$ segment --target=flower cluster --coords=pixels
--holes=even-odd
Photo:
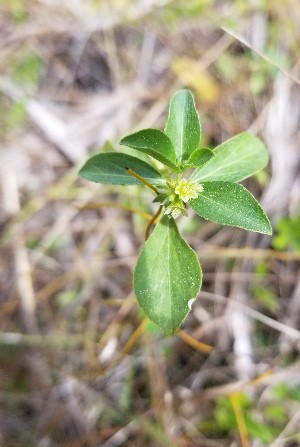
[[[170,216],[176,219],[180,214],[187,215],[186,208],[186,203],[188,203],[190,199],[196,199],[199,193],[203,191],[203,187],[201,184],[190,181],[184,178],[177,181],[171,178],[170,178],[163,187],[160,187],[158,195],[154,201],[162,203],[166,207],[165,214]]]
[[[184,203],[186,203],[191,199],[195,199],[198,197],[198,193],[203,191],[203,187],[201,184],[186,180],[185,178],[182,178],[176,186],[175,188],[175,192],[181,199]]]

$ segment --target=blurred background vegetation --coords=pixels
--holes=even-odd
[[[300,446],[300,269],[300,4],[298,0],[66,0],[0,0],[0,170],[1,174],[0,223],[1,256],[0,261],[0,445],[4,447],[143,447]],[[150,195],[144,188],[101,186],[79,180],[76,173],[89,154],[118,148],[118,141],[123,135],[145,127],[162,127],[166,119],[168,102],[176,90],[187,85],[194,92],[203,127],[203,146],[212,147],[239,132],[247,130],[263,138],[270,152],[270,166],[244,183],[262,203],[274,226],[273,238],[213,224],[197,218],[179,220],[180,229],[201,258],[205,277],[202,291],[182,329],[175,337],[164,337],[155,326],[144,319],[132,291],[132,271],[144,238],[145,214],[156,212]]]

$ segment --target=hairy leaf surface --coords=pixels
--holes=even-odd
[[[195,150],[186,162],[184,163],[185,167],[193,167],[195,168],[204,166],[214,155],[213,151],[207,148],[200,148]]]
[[[196,298],[201,287],[202,275],[201,269],[197,255],[187,243],[181,238],[174,219],[166,216],[163,216],[144,246],[140,254],[134,274],[134,286],[136,295],[139,303],[147,316],[152,320],[167,334],[174,334],[176,330],[185,318],[189,311],[188,302],[191,299]]]
[[[268,163],[268,153],[264,143],[252,135],[246,132],[237,135],[218,146],[213,151],[215,156],[202,167],[194,171],[190,180],[197,181],[227,181],[238,182],[252,175],[263,168]]]
[[[216,181],[218,182],[201,182],[204,191],[199,194],[197,199],[190,200],[189,203],[196,213],[205,219],[221,224],[239,227],[247,230],[272,235],[272,229],[269,221],[266,215],[260,205],[249,191],[245,189],[242,185],[230,182]]]
[[[83,178],[93,182],[99,183],[123,185],[130,185],[141,184],[141,182],[129,173],[125,168],[130,168],[149,182],[153,184],[161,184],[163,180],[159,172],[154,169],[154,168],[143,161],[129,155],[115,152],[116,153],[109,153],[99,154],[89,159],[79,171],[79,175]]]
[[[147,154],[156,159],[162,163],[176,170],[176,155],[175,150],[171,141],[167,135],[163,132],[157,129],[145,129],[140,131],[133,134],[127,136],[120,141],[120,144],[127,146]]]
[[[187,160],[194,151],[198,148],[199,144],[201,131],[199,117],[195,106],[194,99],[190,91],[184,89],[175,94],[172,99],[170,104],[168,121],[166,125],[165,132],[172,142],[178,157],[182,161]]]

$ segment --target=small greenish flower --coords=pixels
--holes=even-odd
[[[197,198],[199,193],[203,191],[203,186],[200,184],[183,178],[179,180],[176,180],[170,177],[163,186],[158,187],[159,194],[157,196],[154,200],[156,202],[160,202],[166,207],[165,214],[176,219],[180,214],[187,215],[186,208],[186,203],[191,199]]]
[[[185,204],[180,200],[176,200],[175,202],[171,202],[169,206],[167,206],[165,213],[167,215],[169,215],[169,217],[173,217],[175,220],[181,214],[186,215],[187,217],[187,212],[185,206]]]
[[[178,207],[173,207],[172,205],[166,208],[165,214],[171,216],[169,217],[173,217],[175,220],[181,214],[182,210],[182,209]]]
[[[184,178],[182,178],[176,186],[175,188],[175,192],[180,198],[183,202],[187,203],[190,199],[194,199],[198,198],[198,193],[202,192],[203,191],[203,187],[201,184],[190,181]]]

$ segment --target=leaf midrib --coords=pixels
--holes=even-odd
[[[182,120],[182,124],[181,141],[181,157],[183,156],[183,152],[184,136],[185,123],[186,111],[186,98],[187,98],[185,95],[184,100],[184,112]]]

